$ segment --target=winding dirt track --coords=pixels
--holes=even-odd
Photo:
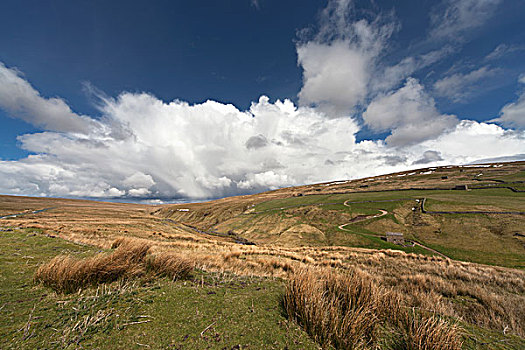
[[[354,224],[360,222],[368,220],[375,218],[381,217],[388,214],[389,213],[385,210],[381,209],[378,210],[382,213],[379,214],[362,217],[345,224],[338,226],[339,229],[348,231],[350,230],[346,230],[344,227],[350,224]],[[346,201],[342,204],[348,207],[350,207],[351,206],[346,203],[349,201]]]
[[[342,225],[338,226],[339,229],[342,230],[346,231],[351,232],[351,231],[345,228],[345,226],[356,223],[361,222],[375,218],[381,217],[387,215],[388,211],[381,209],[379,209],[381,213],[364,217],[358,219]],[[434,249],[431,248],[414,241],[409,241],[415,245],[432,252],[445,258],[449,258],[447,256]],[[349,203],[348,205],[349,199],[342,204],[348,207],[350,207]],[[384,236],[370,234],[370,236],[373,236],[381,238]]]
[[[345,224],[338,226],[339,229],[347,231],[351,231],[344,228],[345,226],[368,220],[375,218],[381,217],[388,214],[389,213],[385,210],[381,209],[378,210],[382,213],[378,214],[372,215],[362,217]],[[343,205],[347,207],[352,207],[348,204],[351,200],[348,200],[343,203]],[[379,235],[376,236],[380,237]]]

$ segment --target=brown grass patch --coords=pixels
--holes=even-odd
[[[412,309],[408,312],[400,294],[376,285],[367,274],[355,268],[340,275],[330,270],[302,270],[292,275],[284,293],[282,301],[283,307],[289,317],[297,322],[323,347],[333,347],[337,349],[358,349],[382,346],[398,349],[435,349],[450,350],[461,349],[462,341],[457,327],[434,315],[426,316]]]
[[[450,350],[461,349],[462,345],[461,334],[461,329],[455,324],[450,324],[443,319],[435,315],[423,316],[413,309],[395,310],[400,313],[397,325],[400,330],[398,336],[394,338],[392,346],[395,349],[417,350],[422,349]]]
[[[188,277],[191,273],[195,267],[194,262],[190,260],[179,255],[163,252],[164,253],[159,253],[152,256],[147,260],[147,265],[149,270],[153,271],[157,274],[162,276],[166,276],[173,280],[180,279],[184,279]]]
[[[114,251],[110,253],[101,253],[93,257],[79,259],[66,255],[57,256],[47,263],[41,265],[35,274],[34,280],[59,292],[68,293],[76,291],[87,286],[111,282],[121,279],[126,279],[144,276],[148,271],[161,275],[166,275],[173,279],[187,277],[193,268],[193,264],[187,260],[175,255],[169,254],[150,255],[151,245],[143,240],[122,238],[117,240],[113,244]]]

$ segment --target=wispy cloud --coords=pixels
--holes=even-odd
[[[456,102],[461,102],[466,100],[473,93],[480,90],[479,83],[488,78],[495,76],[500,70],[496,68],[490,68],[489,66],[485,66],[478,69],[465,73],[457,73],[443,78],[435,82],[433,87],[438,96],[446,97]]]
[[[516,45],[500,44],[484,58],[487,61],[491,61],[506,57],[511,54],[517,52],[525,50],[525,47]]]
[[[385,67],[382,71],[376,72],[375,77],[372,82],[372,90],[385,91],[395,87],[416,72],[442,60],[455,51],[453,47],[446,44],[444,47],[418,55],[408,56],[404,58],[398,63],[394,65]]]
[[[502,0],[445,0],[438,6],[437,6],[431,16],[431,20],[432,26],[430,32],[430,36],[435,39],[447,39],[455,41],[460,41],[464,39],[464,36],[467,32],[479,27],[487,21],[492,15]]]
[[[0,62],[0,108],[4,109],[12,116],[23,120],[33,125],[44,128],[48,130],[68,132],[84,133],[88,133],[92,130],[100,127],[100,124],[87,117],[74,113],[64,100],[55,97],[51,98],[44,98],[25,80],[21,76],[20,72],[15,69],[8,69],[4,64]]]

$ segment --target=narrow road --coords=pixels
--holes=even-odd
[[[434,253],[444,258],[448,258],[447,256],[443,254],[438,251],[423,245],[417,242],[413,241],[411,241],[413,244],[425,249]]]
[[[347,229],[346,230],[345,226],[352,224],[379,217],[381,217],[388,214],[387,210],[379,209],[381,213],[375,215],[363,217],[351,222],[338,226],[339,229],[342,230],[350,232],[352,231]],[[410,242],[414,245],[420,247],[436,254],[442,257],[447,258],[449,258],[447,256],[434,249],[428,247],[417,242],[413,241],[408,241]],[[380,235],[368,234],[369,236],[380,237],[378,238],[382,238],[385,236]],[[347,200],[342,204],[348,207],[350,207],[351,206],[347,203],[350,202]]]
[[[339,229],[349,231],[351,231],[344,228],[344,227],[348,225],[353,224],[367,220],[369,220],[375,218],[381,217],[388,214],[387,210],[379,209],[381,213],[379,214],[357,218],[354,220],[348,223],[339,226],[338,225]],[[345,201],[344,205],[347,206],[348,206]]]

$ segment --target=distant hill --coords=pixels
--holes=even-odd
[[[394,248],[406,251],[430,254],[440,253],[450,258],[506,266],[525,267],[525,200],[525,162],[501,163],[477,165],[430,167],[354,180],[346,180],[280,189],[249,196],[233,197],[202,203],[161,206],[154,214],[184,223],[202,231],[226,237],[230,236],[261,244],[279,244],[289,246],[344,246],[374,248]],[[405,246],[394,245],[382,239],[388,231],[395,231],[403,234],[406,241]],[[384,210],[387,214],[375,217]]]
[[[525,348],[525,203],[524,198],[525,162],[457,166],[431,167],[354,180],[346,180],[287,188],[246,196],[231,197],[208,202],[172,205],[140,205],[65,199],[0,196],[0,286],[0,309],[5,317],[0,322],[0,348],[170,348],[265,349],[269,348],[312,349],[324,348],[345,349],[361,344],[364,348],[419,349],[518,349]]]

